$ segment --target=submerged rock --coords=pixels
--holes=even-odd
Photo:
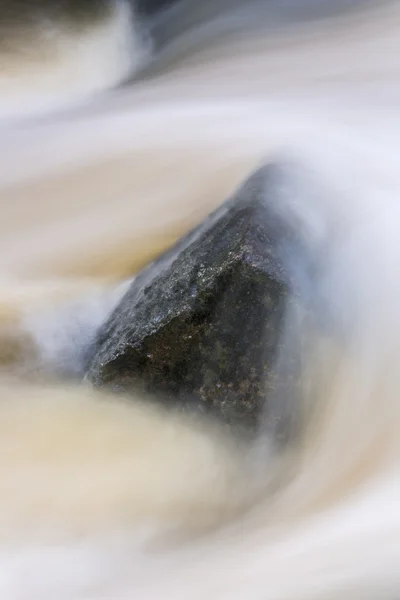
[[[298,258],[302,250],[299,236],[277,210],[283,175],[279,168],[271,166],[262,169],[253,175],[236,194],[170,250],[140,273],[99,333],[92,350],[86,377],[95,387],[109,387],[115,391],[141,391],[186,408],[193,408],[219,415],[226,423],[253,427],[259,422],[260,412],[266,400],[266,409],[277,388],[277,363],[284,340],[285,316],[298,296],[298,267],[292,270],[290,257]],[[283,382],[283,386],[293,386],[292,372]],[[279,384],[282,395],[282,380]]]

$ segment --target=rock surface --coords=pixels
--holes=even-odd
[[[276,392],[277,380],[276,366],[284,338],[285,314],[297,301],[298,286],[288,257],[298,256],[302,251],[299,237],[275,208],[282,192],[282,171],[274,165],[259,170],[226,202],[193,231],[140,273],[99,333],[89,358],[86,379],[96,386],[126,392],[141,391],[186,408],[195,408],[218,415],[225,423],[253,428],[259,421],[261,409]],[[281,396],[283,387],[293,385],[293,373],[279,383]]]

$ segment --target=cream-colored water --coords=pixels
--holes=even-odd
[[[399,467],[400,259],[400,6],[395,2],[312,22],[282,24],[243,34],[192,52],[188,49],[149,78],[92,98],[93,92],[112,86],[143,62],[141,42],[133,35],[121,7],[108,20],[81,35],[80,44],[87,61],[81,61],[74,39],[63,36],[59,58],[26,68],[24,54],[4,52],[0,68],[0,358],[1,362],[0,447],[0,597],[8,600],[99,599],[327,600],[394,599],[400,596],[400,471]],[[215,424],[193,422],[135,403],[96,396],[90,389],[57,381],[58,372],[74,373],[86,344],[125,288],[118,286],[228,196],[245,177],[262,162],[290,159],[308,174],[294,185],[301,226],[310,247],[335,229],[322,288],[344,331],[330,339],[321,339],[310,367],[313,397],[304,406],[306,426],[293,448],[276,456],[269,451],[254,454],[220,432]]]

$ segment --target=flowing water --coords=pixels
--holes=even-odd
[[[133,19],[126,2],[73,15],[50,10],[50,2],[0,1],[0,53],[0,596],[6,600],[101,599],[329,600],[396,599],[400,594],[400,413],[400,278],[400,3],[393,2],[272,1],[185,2],[151,23]],[[78,380],[86,347],[137,271],[231,194],[260,163],[286,163],[287,179],[279,196],[281,214],[299,230],[305,246],[317,255],[323,268],[313,291],[319,322],[307,363],[299,435],[277,450],[265,430],[252,448],[228,436],[217,424],[169,413],[136,399],[125,402],[96,393]],[[284,398],[286,409],[299,411],[294,399]]]

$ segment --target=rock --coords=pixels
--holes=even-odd
[[[282,192],[282,171],[272,165],[255,173],[235,195],[165,254],[147,267],[137,276],[127,293],[100,331],[91,352],[86,378],[96,387],[106,387],[122,392],[141,391],[186,408],[194,408],[217,415],[229,424],[253,428],[259,423],[261,408],[272,399],[277,388],[277,363],[281,352],[287,311],[299,302],[299,268],[291,269],[289,257],[299,257],[303,251],[299,237],[275,208]],[[289,376],[283,383],[283,394],[286,384],[291,387],[296,377]],[[279,388],[282,395],[282,380]]]

